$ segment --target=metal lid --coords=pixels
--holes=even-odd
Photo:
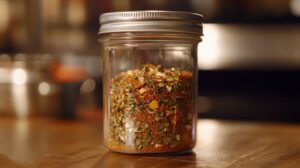
[[[101,15],[99,20],[101,25],[99,30],[99,34],[119,32],[177,32],[190,33],[200,35],[202,35],[202,27],[203,19],[202,15],[194,13],[183,12],[175,11],[129,11],[127,12],[117,12],[105,13]]]

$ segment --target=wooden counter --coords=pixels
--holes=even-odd
[[[99,122],[98,124],[78,121],[62,121],[37,118],[20,120],[5,118],[0,118],[0,168],[103,168],[140,168],[157,167],[168,168],[181,167],[179,168],[201,167],[210,168],[219,167],[242,168],[240,167],[259,168],[271,168],[275,167],[286,168],[299,168],[300,164],[300,125],[294,124],[259,123],[253,122],[237,122],[210,120],[199,120],[198,125],[198,137],[197,144],[193,152],[179,156],[158,157],[150,156],[136,156],[124,155],[110,152],[102,145],[101,135],[102,129]]]

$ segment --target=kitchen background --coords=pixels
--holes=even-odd
[[[203,14],[205,19],[203,43],[199,46],[199,58],[198,62],[199,74],[198,112],[200,118],[218,118],[234,120],[257,120],[287,122],[300,122],[300,0],[154,0],[0,0],[0,116],[9,116],[22,118],[30,116],[45,116],[72,119],[98,120],[102,115],[102,78],[102,59],[97,38],[97,33],[99,26],[98,18],[101,13],[114,11],[135,10],[174,10],[195,12]]]

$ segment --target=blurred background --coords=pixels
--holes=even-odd
[[[199,46],[199,59],[198,63],[199,75],[198,111],[200,118],[217,118],[237,120],[257,120],[287,122],[300,122],[300,0],[154,0],[10,0],[0,0],[0,116],[10,116],[22,118],[29,116],[41,116],[74,119],[98,120],[102,113],[102,58],[97,39],[97,33],[99,26],[98,18],[101,13],[114,11],[141,10],[173,10],[194,12],[203,14],[205,19],[203,43]]]

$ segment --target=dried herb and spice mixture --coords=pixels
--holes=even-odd
[[[165,68],[159,65],[145,64],[139,68],[120,73],[113,78],[111,82],[110,94],[110,104],[109,135],[107,145],[112,149],[118,151],[133,151],[156,152],[170,152],[193,148],[192,130],[193,124],[192,94],[192,73],[188,71],[175,68]]]

